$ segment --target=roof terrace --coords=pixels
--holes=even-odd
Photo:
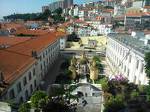
[[[117,34],[109,34],[108,36],[113,39],[120,43],[121,44],[129,48],[131,48],[135,50],[136,51],[137,51],[143,55],[144,54],[147,52],[150,52],[150,45],[145,45],[144,42],[144,36],[141,40],[137,38],[133,38],[131,35],[125,34],[119,34],[115,33]]]

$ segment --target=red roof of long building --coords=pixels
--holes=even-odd
[[[1,70],[4,75],[4,78],[6,82],[10,84],[20,77],[23,73],[26,70],[34,63],[36,62],[36,59],[32,57],[32,50],[37,51],[37,53],[40,53],[43,49],[47,48],[50,44],[54,43],[60,37],[65,35],[65,33],[61,32],[51,32],[44,35],[39,36],[36,38],[31,38],[24,41],[17,41],[17,39],[14,43],[12,42],[14,45],[8,48],[0,50],[0,72]],[[9,38],[10,40],[11,42],[11,38]]]
[[[0,45],[7,45],[11,46],[15,44],[17,44],[21,42],[23,42],[30,39],[30,37],[12,37],[4,36],[0,36]]]

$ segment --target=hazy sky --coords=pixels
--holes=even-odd
[[[9,15],[15,13],[28,13],[37,12],[41,12],[41,8],[43,5],[47,5],[52,2],[54,1],[58,1],[56,0],[0,0],[0,19],[4,16]],[[99,1],[97,0],[74,0],[74,3],[79,4],[81,4],[87,1]]]

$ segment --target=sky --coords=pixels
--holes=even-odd
[[[57,1],[58,0],[0,0],[0,19],[2,19],[2,17],[8,15],[16,13],[32,13],[41,12],[41,8],[43,5],[47,5],[52,2]],[[84,1],[99,1],[97,0],[74,0],[75,5],[76,4],[81,4],[86,2]]]

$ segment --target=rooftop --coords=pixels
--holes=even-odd
[[[32,51],[37,51],[35,52],[40,53],[43,49],[47,48],[50,44],[54,43],[60,37],[65,35],[65,33],[61,32],[50,32],[44,35],[38,36],[38,38],[30,38],[23,40],[25,39],[19,38],[22,40],[20,40],[17,38],[13,39],[8,37],[6,40],[8,39],[10,44],[12,44],[13,45],[7,48],[3,49],[0,50],[0,71],[3,73],[4,77],[4,81],[9,84],[13,83],[16,79],[20,77],[30,66],[36,62],[36,59],[32,57]],[[1,39],[4,41],[5,41],[5,39]]]
[[[12,37],[4,36],[0,36],[0,49],[2,45],[3,46],[4,45],[5,46],[9,46],[10,47],[11,46],[19,43],[22,42],[29,40],[31,38],[23,37]]]
[[[145,54],[145,53],[150,51],[150,46],[146,46],[144,45],[144,41],[142,41],[136,38],[134,38],[130,35],[126,34],[110,34],[107,36],[111,37],[111,38],[116,40],[122,44],[130,48],[132,48],[136,51],[140,52],[142,55]]]

